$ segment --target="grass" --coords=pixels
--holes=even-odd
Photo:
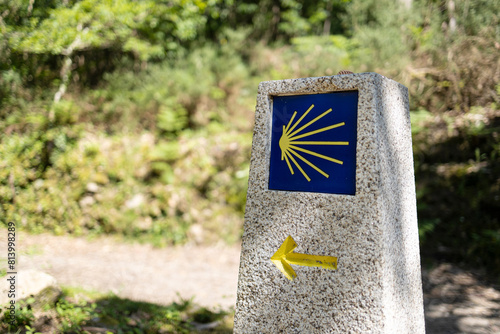
[[[74,288],[65,287],[56,302],[41,305],[32,297],[17,303],[15,326],[8,326],[4,308],[0,320],[0,332],[7,333],[107,333],[227,333],[232,333],[234,310],[210,309],[198,306],[190,300],[181,300],[166,306],[124,299],[112,294],[106,294]]]

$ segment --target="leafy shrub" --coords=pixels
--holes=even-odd
[[[26,301],[18,301],[16,306],[15,317],[12,326],[12,319],[10,313],[10,311],[5,304],[3,308],[0,313],[0,328],[5,332],[9,332],[10,329],[12,333],[19,328],[32,326],[35,320],[35,315],[32,309],[29,304],[29,299]]]
[[[0,329],[4,333],[50,333],[82,333],[94,330],[98,328],[108,332],[129,333],[190,333],[197,330],[192,325],[218,321],[219,323],[214,331],[224,333],[232,333],[231,322],[234,312],[222,310],[213,310],[199,307],[190,300],[181,300],[165,306],[119,298],[112,294],[105,294],[87,291],[77,288],[63,288],[62,296],[54,303],[36,306],[36,300],[32,298],[18,302],[18,308],[16,312],[16,325],[10,327],[6,321],[0,321]],[[1,315],[0,320],[6,320],[5,313]]]
[[[197,242],[213,241],[220,237],[232,243],[239,238],[246,193],[247,164],[251,139],[248,133],[253,115],[246,99],[236,98],[244,88],[242,84],[249,74],[234,46],[242,44],[244,33],[228,33],[218,45],[208,45],[170,63],[152,64],[143,72],[121,71],[105,75],[107,84],[80,99],[70,98],[41,109],[26,113],[20,109],[9,117],[5,128],[16,127],[11,136],[5,138],[0,148],[2,169],[0,185],[1,207],[0,212],[5,222],[18,221],[23,229],[32,232],[52,231],[57,234],[70,233],[78,235],[111,233],[150,241],[157,245],[185,242],[189,235],[197,234]],[[100,131],[107,130],[110,136]]]
[[[61,324],[60,325],[60,330],[63,332],[82,331],[82,326],[91,321],[91,319],[97,317],[96,306],[95,302],[89,305],[85,301],[81,301],[75,304],[69,302],[63,299],[56,303],[55,308],[56,311]]]
[[[235,122],[236,127],[248,130],[251,124],[245,121],[251,116],[250,91],[241,85],[247,85],[250,74],[241,57],[234,50],[241,42],[244,32],[236,34],[230,34],[222,39],[220,44],[208,44],[174,60],[157,64],[150,64],[147,69],[138,73],[122,70],[104,76],[105,80],[100,89],[95,90],[89,104],[93,105],[81,118],[91,120],[95,126],[104,126],[108,131],[117,132],[129,131],[134,132],[138,129],[156,130],[160,135],[174,136],[186,129],[195,129],[208,125],[211,121],[224,122]]]
[[[227,1],[146,1],[137,6],[129,0],[105,3],[89,0],[76,2],[54,1],[48,3],[11,1],[1,5],[0,34],[0,219],[17,221],[25,231],[84,234],[111,233],[148,241],[158,245],[192,241],[207,242],[222,238],[231,242],[239,238],[245,197],[253,111],[258,81],[335,74],[340,70],[375,71],[408,85],[414,120],[413,128],[420,234],[426,254],[492,267],[499,257],[498,186],[498,107],[500,103],[499,27],[496,2],[487,0],[456,2],[454,10],[441,1],[413,1],[409,11],[398,0],[329,2],[265,1],[254,3]]]
[[[493,104],[492,108],[476,107],[466,114],[451,112],[437,117],[429,116],[416,121],[420,123],[414,136],[415,172],[416,172],[419,225],[423,254],[452,261],[468,263],[476,267],[486,267],[493,273],[498,272],[500,255],[500,223],[499,219],[500,187],[498,176],[500,172],[500,118],[497,106]]]
[[[237,241],[246,191],[247,158],[249,153],[250,137],[213,125],[208,131],[182,136],[176,141],[163,141],[156,146],[154,136],[146,133],[139,137],[105,137],[88,134],[70,146],[57,145],[64,148],[53,154],[50,167],[44,172],[40,166],[42,144],[29,137],[13,136],[1,147],[8,159],[3,161],[0,195],[3,203],[1,210],[5,221],[18,221],[25,230],[37,233],[48,230],[58,234],[68,233],[87,234],[115,233],[146,240],[151,239],[157,244],[184,242],[190,225],[198,224],[208,231],[205,239],[214,241],[219,235],[229,241]]]

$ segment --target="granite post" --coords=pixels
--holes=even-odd
[[[234,333],[425,333],[424,321],[409,108],[407,87],[376,73],[361,73],[322,77],[263,82],[259,85],[239,275]]]

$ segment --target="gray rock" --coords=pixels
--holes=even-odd
[[[92,182],[91,182],[87,184],[86,189],[88,192],[95,193],[99,191],[99,187],[96,183]]]
[[[43,272],[35,270],[19,270],[16,276],[15,301],[24,300],[30,297],[34,297],[35,301],[32,306],[42,306],[48,303],[53,303],[59,298],[61,291],[57,284],[55,278]],[[0,304],[3,305],[10,302],[10,298],[7,296],[11,286],[7,280],[10,275],[8,275],[0,281],[0,288],[1,292],[0,299]]]

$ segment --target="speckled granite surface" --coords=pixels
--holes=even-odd
[[[257,101],[248,193],[241,255],[234,332],[239,333],[425,333],[424,323],[411,136],[407,88],[374,72],[323,77],[264,82],[260,84]],[[268,190],[271,131],[272,96],[325,93],[343,90],[359,90],[358,109],[356,168],[356,195],[346,195]],[[288,280],[269,260],[289,234],[299,244],[295,252],[338,257],[338,270],[334,271],[313,267],[293,266],[297,276],[293,281]]]

